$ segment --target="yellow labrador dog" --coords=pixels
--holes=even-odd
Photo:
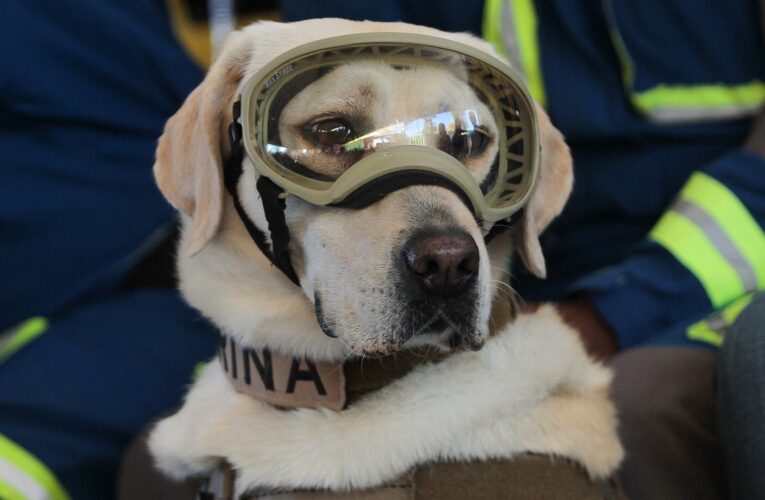
[[[244,82],[270,60],[295,47],[327,36],[376,32],[420,33],[448,38],[492,54],[492,48],[480,39],[406,24],[321,19],[289,24],[258,23],[233,34],[206,78],[169,121],[158,145],[155,174],[162,193],[182,214],[183,231],[177,258],[182,296],[241,346],[321,362],[392,354],[416,345],[448,350],[456,337],[483,349],[456,351],[438,363],[425,363],[381,389],[365,395],[340,412],[322,408],[281,409],[236,390],[222,365],[226,358],[210,361],[177,414],[158,422],[150,437],[149,446],[159,468],[176,479],[208,473],[224,460],[237,470],[236,490],[242,492],[257,488],[342,490],[375,487],[422,464],[445,460],[462,461],[512,457],[524,451],[563,457],[580,463],[593,478],[604,478],[613,472],[622,458],[613,409],[606,393],[611,373],[587,357],[575,333],[563,323],[550,306],[509,321],[509,313],[491,309],[507,286],[506,265],[515,250],[531,272],[542,277],[546,269],[537,236],[563,208],[572,184],[572,165],[567,146],[542,109],[538,109],[542,161],[535,191],[515,227],[486,244],[474,215],[452,190],[436,186],[412,186],[400,189],[363,209],[318,207],[292,197],[286,198],[285,217],[292,238],[289,253],[301,287],[294,286],[254,244],[224,187],[223,163],[232,153],[226,130],[232,120],[232,107]],[[376,64],[348,65],[323,77],[286,104],[280,123],[285,141],[301,142],[303,135],[290,136],[290,122],[302,123],[316,115],[332,117],[333,106],[350,104],[365,121],[404,108],[424,115],[473,95],[432,68],[414,75]],[[470,279],[469,291],[460,290],[416,301],[411,291],[422,273],[401,271],[401,260],[414,236],[429,232],[450,237],[414,242],[432,253],[445,240]],[[256,184],[259,174],[245,158],[239,188],[242,209],[257,228],[268,229]],[[490,141],[474,147],[469,159],[486,174],[497,148]],[[330,172],[344,167],[328,160],[320,167]],[[436,261],[435,265],[453,269],[453,263]]]

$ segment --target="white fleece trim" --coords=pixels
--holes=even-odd
[[[177,414],[160,422],[150,436],[149,446],[159,468],[177,479],[210,470],[221,456],[239,470],[238,492],[257,487],[351,489],[377,486],[400,475],[419,464],[441,459],[459,460],[510,457],[527,450],[577,459],[595,479],[612,474],[624,455],[616,433],[615,411],[607,395],[610,371],[587,357],[575,332],[565,325],[551,306],[544,307],[532,315],[524,315],[488,341],[482,352],[460,352],[437,364],[420,366],[404,377],[358,401],[344,412],[310,409],[284,412],[234,392],[216,361],[210,364],[188,395],[185,405]]]

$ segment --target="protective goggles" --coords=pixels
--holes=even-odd
[[[441,185],[454,190],[470,205],[476,218],[490,223],[507,219],[526,203],[532,191],[538,169],[540,146],[534,105],[516,72],[503,62],[475,48],[454,41],[426,35],[402,33],[367,33],[335,37],[309,43],[289,51],[267,64],[245,84],[241,97],[241,113],[244,150],[258,171],[287,193],[319,206],[362,207],[397,189],[411,185]]]

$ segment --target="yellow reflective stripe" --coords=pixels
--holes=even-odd
[[[651,232],[649,237],[663,246],[699,280],[715,309],[722,307],[735,298],[744,294],[744,288],[741,280],[736,271],[719,252],[701,229],[687,218],[676,212],[670,210],[665,213]]]
[[[28,476],[36,481],[47,493],[51,500],[69,500],[70,498],[68,494],[53,474],[46,466],[25,450],[2,434],[0,434],[0,455],[2,457]]]
[[[716,312],[713,316],[692,325],[687,330],[687,336],[689,339],[708,343],[719,347],[723,342],[724,334],[753,299],[755,293],[751,293],[738,299],[720,311]],[[722,322],[721,328],[715,328],[712,324]]]
[[[537,18],[533,0],[509,0],[513,10],[514,31],[518,42],[521,60],[528,88],[531,95],[542,106],[546,106],[546,97],[544,89],[537,32]]]
[[[622,80],[631,103],[638,110],[654,121],[672,123],[732,119],[744,117],[750,115],[765,102],[765,83],[756,79],[744,84],[674,84],[660,83],[649,89],[638,91],[634,89],[636,69],[628,48],[619,30],[611,2],[605,1],[603,5],[611,40],[620,63]]]
[[[23,495],[0,477],[0,499],[7,500],[29,500]]]
[[[498,52],[515,63],[519,62],[524,76],[525,82],[532,97],[541,105],[546,105],[546,96],[544,88],[537,29],[537,18],[533,0],[486,0],[483,15],[482,29],[484,38],[492,44]],[[511,39],[505,31],[511,31]]]
[[[616,19],[611,2],[603,0],[602,4],[609,29],[609,34],[621,67],[622,82],[628,94],[632,95],[632,91],[634,80],[634,64],[628,50],[617,24]]]
[[[757,279],[757,289],[765,288],[765,233],[744,205],[732,191],[723,184],[714,178],[701,172],[695,172],[680,192],[682,197],[695,203],[706,211],[708,215],[712,217],[723,230],[754,271]],[[753,290],[744,290],[748,292]]]
[[[634,103],[639,109],[648,112],[660,107],[683,108],[718,108],[722,107],[749,108],[756,108],[765,102],[765,83],[754,80],[746,84],[736,85],[717,84],[709,85],[674,85],[660,84],[648,90],[633,93],[632,98]]]
[[[723,309],[722,314],[723,319],[728,326],[732,325],[738,317],[751,302],[755,294],[754,292],[738,299],[728,306]]]
[[[193,369],[191,377],[191,381],[194,382],[198,381],[202,374],[202,373],[207,366],[209,362],[198,362]]]
[[[506,0],[486,0],[483,13],[482,34],[485,39],[492,44],[497,52],[504,56],[508,55],[506,49],[502,36],[502,30],[501,13],[502,5]]]
[[[27,320],[20,325],[0,335],[0,364],[20,349],[43,333],[48,329],[48,323],[46,319],[42,317],[34,317]]]
[[[689,339],[710,344],[718,347],[722,345],[723,340],[723,336],[719,333],[715,331],[704,321],[697,323],[688,328],[687,332],[687,336]]]

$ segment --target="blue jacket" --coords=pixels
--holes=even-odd
[[[751,114],[686,121],[656,121],[656,103],[668,97],[683,100],[716,85],[752,109],[762,101],[765,59],[755,0],[720,3],[667,0],[588,2],[581,0],[512,0],[511,5],[526,43],[522,65],[529,75],[541,75],[532,87],[572,146],[577,184],[567,209],[542,238],[550,276],[543,282],[522,274],[515,281],[522,295],[533,300],[558,300],[576,293],[587,293],[617,333],[623,347],[654,341],[685,341],[695,325],[695,338],[720,343],[714,326],[729,320],[752,289],[765,286],[762,228],[765,217],[765,170],[762,159],[739,148],[751,125]],[[163,2],[152,0],[129,2],[86,2],[71,10],[52,1],[5,2],[0,10],[0,142],[4,165],[0,170],[0,330],[35,315],[48,315],[87,295],[117,285],[153,243],[153,237],[174,215],[155,188],[150,170],[155,141],[165,120],[200,79],[202,71],[182,50],[172,32]],[[383,0],[360,7],[359,2],[284,0],[282,6],[286,20],[323,15],[408,21],[451,30],[487,31],[506,20],[493,2],[443,0],[410,2]],[[709,232],[672,208],[690,178],[689,198],[714,200],[700,209],[717,225]],[[708,190],[724,194],[717,212],[718,195],[709,197]],[[720,95],[705,96],[713,105]],[[99,51],[87,48],[97,42]]]
[[[0,331],[36,315],[48,316],[88,295],[118,286],[136,263],[151,249],[162,229],[176,217],[155,186],[151,170],[156,142],[166,119],[175,112],[204,74],[189,58],[175,38],[162,0],[111,1],[83,0],[74,7],[64,2],[37,0],[14,0],[0,3],[0,204]]]
[[[765,286],[765,159],[741,148],[765,95],[765,49],[756,0],[723,2],[680,0],[603,1],[569,0],[488,0],[380,1],[369,4],[338,0],[330,2],[282,0],[286,20],[325,16],[405,21],[485,35],[525,73],[532,95],[544,104],[554,124],[564,133],[573,152],[576,178],[574,192],[564,212],[543,235],[542,244],[548,263],[548,278],[542,281],[522,273],[515,278],[515,287],[528,300],[561,300],[576,294],[586,294],[615,331],[622,348],[647,343],[684,343],[692,340],[719,346],[725,327],[745,305],[752,292]]]

